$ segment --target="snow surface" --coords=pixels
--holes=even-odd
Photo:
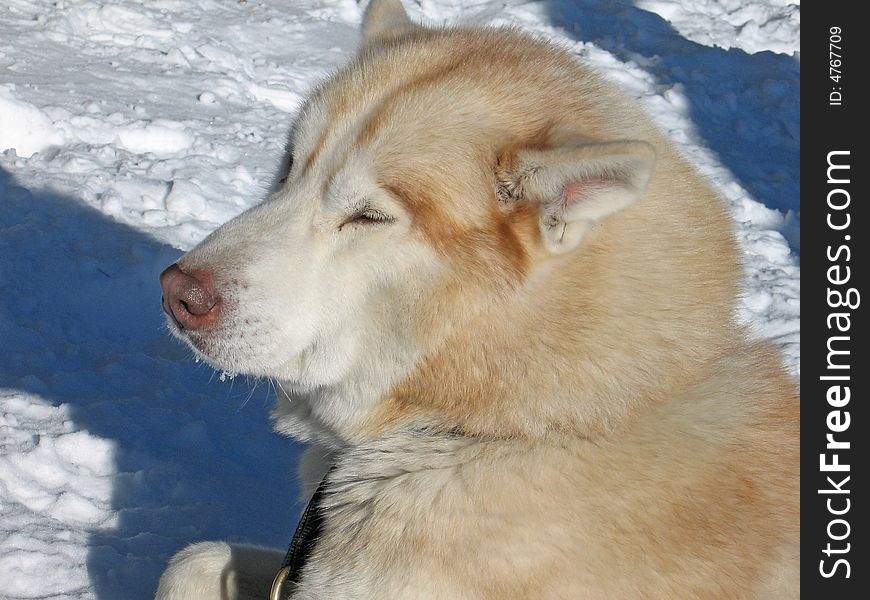
[[[150,598],[169,556],[190,542],[215,538],[282,546],[289,540],[300,508],[292,472],[301,447],[270,432],[267,414],[275,395],[267,383],[221,378],[191,360],[190,354],[166,334],[159,305],[158,272],[220,224],[259,200],[279,160],[285,132],[305,91],[347,59],[358,41],[359,7],[351,0],[6,0],[0,7],[0,598]],[[740,316],[783,349],[788,365],[797,375],[799,354],[799,7],[781,0],[548,0],[423,0],[407,3],[413,17],[432,23],[516,24],[560,43],[599,68],[638,99],[723,195],[736,219],[748,276]]]

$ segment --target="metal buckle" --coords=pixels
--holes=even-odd
[[[284,584],[291,572],[291,566],[288,565],[281,568],[276,575],[273,581],[269,597],[269,600],[281,600],[281,592]]]

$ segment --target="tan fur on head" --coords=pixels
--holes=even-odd
[[[427,40],[428,52],[414,63],[427,75],[408,74],[398,85],[391,76],[387,93],[379,90],[379,69],[386,59],[401,61],[419,49],[412,44],[384,49],[385,57],[361,62],[363,94],[382,98],[364,121],[356,143],[375,154],[379,180],[412,214],[418,234],[454,268],[424,304],[421,342],[428,351],[413,375],[394,388],[373,425],[418,418],[422,414],[489,435],[537,434],[553,429],[574,429],[585,435],[614,425],[638,405],[668,393],[676,375],[710,359],[720,341],[736,335],[731,320],[739,271],[729,225],[718,199],[639,112],[577,65],[548,46],[512,32],[455,30]],[[520,56],[530,67],[499,76],[489,72],[489,65],[515,63]],[[567,77],[544,82],[541,74],[555,61]],[[464,47],[461,64],[446,48]],[[583,200],[567,206],[566,191]],[[409,117],[417,112],[427,115],[425,121]],[[580,90],[596,88],[594,97]]]
[[[320,86],[304,104],[291,138],[292,160],[286,180],[267,201],[227,224],[178,262],[180,270],[211,273],[223,301],[221,320],[212,330],[176,332],[216,367],[276,378],[283,393],[274,417],[278,430],[326,447],[310,452],[303,467],[309,492],[326,462],[333,462],[323,503],[324,528],[292,599],[785,599],[799,596],[798,396],[772,349],[751,340],[733,320],[741,268],[730,221],[715,193],[634,104],[564,51],[511,29],[426,28],[412,23],[397,0],[373,0],[366,12],[362,50],[352,63]],[[212,597],[216,576],[262,588],[264,576],[254,563],[276,561],[274,553],[218,545],[197,547],[177,557],[164,577],[161,599]]]
[[[368,5],[363,18],[363,38],[365,47],[370,48],[399,38],[404,35],[424,30],[411,21],[399,0],[372,0]]]

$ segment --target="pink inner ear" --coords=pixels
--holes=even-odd
[[[569,182],[565,188],[563,201],[565,209],[569,209],[603,191],[612,183],[612,180],[599,178],[588,180],[577,180]]]

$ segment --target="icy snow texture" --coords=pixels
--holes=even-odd
[[[164,332],[157,282],[159,272],[216,226],[258,201],[277,163],[292,114],[309,88],[348,57],[358,40],[360,10],[352,0],[280,2],[262,0],[8,0],[0,6],[0,598],[151,598],[167,558],[188,543],[209,538],[282,546],[290,537],[299,510],[292,470],[300,447],[269,432],[267,415],[273,396],[269,388],[208,372]],[[554,0],[423,0],[408,4],[413,17],[435,23],[515,24],[554,40],[596,66],[642,102],[663,129],[715,185],[734,214],[748,270],[741,317],[784,350],[789,366],[797,373],[799,354],[798,182],[799,110],[799,9],[782,1]]]
[[[50,118],[37,108],[29,104],[17,100],[9,90],[0,85],[0,151],[13,148],[23,157],[28,158],[47,147],[63,143],[63,138],[55,127]]]
[[[702,44],[725,48],[740,48],[750,53],[755,53],[767,50],[787,54],[800,52],[795,33],[799,31],[800,21],[799,3],[787,0],[769,0],[765,2],[747,2],[743,0],[639,0],[635,3],[639,8],[656,13],[668,21],[686,38]],[[705,23],[709,27],[698,27],[698,23]]]

